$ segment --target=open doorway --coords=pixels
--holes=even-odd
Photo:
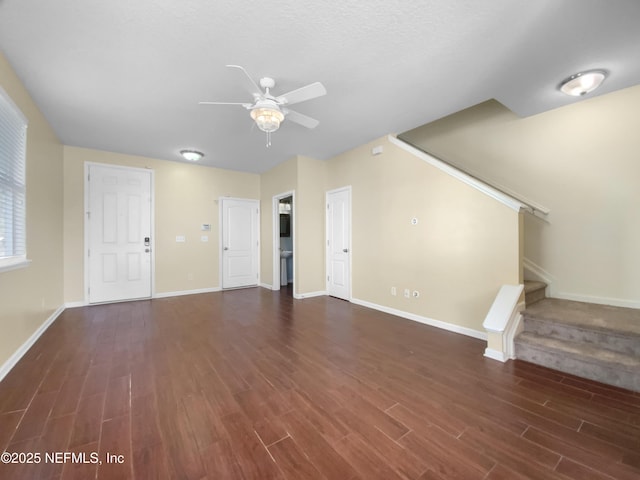
[[[293,191],[280,194],[273,197],[273,229],[274,235],[273,244],[274,248],[273,255],[273,290],[282,290],[293,296],[295,289],[295,267],[294,243],[295,195]]]

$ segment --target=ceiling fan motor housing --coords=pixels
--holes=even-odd
[[[264,77],[260,79],[260,86],[264,89],[271,89],[275,87],[275,80],[272,78],[268,77]]]

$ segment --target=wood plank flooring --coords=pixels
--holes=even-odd
[[[258,288],[66,310],[0,384],[0,451],[10,452],[17,461],[40,454],[40,463],[0,463],[0,479],[258,479],[262,480],[483,479],[640,479],[640,395],[514,360],[506,364],[483,358],[484,342],[415,323],[328,297],[294,300],[286,294]]]

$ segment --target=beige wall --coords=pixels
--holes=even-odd
[[[273,286],[273,257],[274,253],[273,238],[273,197],[288,192],[294,192],[297,188],[297,179],[298,157],[292,157],[292,158],[280,164],[267,172],[262,174],[260,178],[261,204],[261,269],[260,273],[261,283],[269,286]],[[294,272],[294,285],[296,294],[298,288],[297,281],[297,272]],[[294,230],[293,235],[295,242],[298,234]],[[298,208],[295,204],[295,212],[298,216]],[[298,255],[296,249],[294,246],[294,255]]]
[[[27,257],[33,261],[27,268],[0,273],[0,367],[4,364],[51,315],[63,304],[62,219],[62,170],[63,154],[61,144],[2,54],[0,52],[0,84],[29,121],[28,131],[26,168],[27,196]]]
[[[297,253],[296,262],[296,271],[294,277],[298,279],[297,284],[300,293],[305,294],[326,291],[325,272],[325,250],[324,246],[325,238],[325,203],[326,163],[310,158],[299,156],[297,169],[298,183],[296,202],[296,232],[294,253]]]
[[[326,190],[352,185],[352,296],[356,299],[430,318],[482,332],[482,322],[501,284],[517,284],[520,279],[519,257],[520,253],[519,228],[520,214],[422,161],[383,138],[345,153],[328,161]],[[420,297],[406,299],[401,293],[406,288],[419,291]],[[384,146],[384,154],[373,156],[370,150],[377,145]],[[393,285],[398,289],[396,297],[390,294]],[[413,217],[418,219],[418,225],[410,224]]]
[[[272,287],[273,281],[273,197],[288,192],[295,192],[294,214],[295,218],[293,235],[295,267],[294,276],[294,294],[303,296],[307,294],[325,291],[324,272],[324,204],[326,163],[302,156],[296,156],[261,175],[261,205],[262,213],[261,236],[261,282]]]
[[[260,199],[260,179],[259,175],[224,170],[202,166],[65,146],[64,151],[64,216],[65,302],[82,302],[84,298],[84,163],[91,162],[152,169],[154,173],[155,207],[155,294],[216,288],[220,286],[219,273],[219,212],[218,199],[223,196]],[[200,228],[203,223],[213,224],[211,232],[202,232]],[[186,243],[175,243],[176,235],[186,235]],[[209,241],[205,243],[199,240],[202,234],[209,235]]]
[[[527,215],[525,219],[525,257],[544,269],[553,279],[553,296],[640,308],[640,278],[637,267],[640,263],[640,223],[638,219],[640,164],[637,157],[640,150],[637,115],[640,98],[640,85],[523,119],[519,118],[495,101],[490,101],[415,130],[403,136],[433,154],[488,178],[552,210],[546,222]]]
[[[521,235],[522,215],[455,179],[390,143],[386,137],[323,162],[303,157],[294,157],[261,176],[262,224],[262,282],[271,285],[273,272],[272,222],[266,215],[272,210],[272,196],[289,191],[296,191],[296,223],[294,232],[296,267],[296,293],[302,295],[325,290],[325,191],[350,185],[352,189],[352,295],[354,299],[441,321],[480,332],[484,318],[501,285],[521,282],[520,258],[522,254]],[[401,295],[405,288],[420,291],[420,297],[407,299]],[[371,156],[371,148],[376,145],[384,146],[383,155]],[[391,296],[391,286],[397,287],[397,296]],[[418,226],[410,225],[413,217],[418,218]]]

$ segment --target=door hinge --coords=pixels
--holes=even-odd
[[[88,257],[90,257],[90,248],[88,251]]]
[[[330,208],[330,204],[327,204],[327,210],[331,209]]]
[[[330,280],[330,276],[327,276],[327,282],[331,281]]]
[[[87,181],[90,181],[90,172],[87,176]]]

